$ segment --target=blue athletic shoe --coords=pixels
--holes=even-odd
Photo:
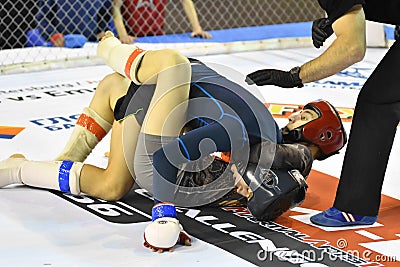
[[[357,215],[341,211],[333,207],[323,212],[317,214],[310,217],[311,222],[318,225],[332,227],[348,226],[357,225],[370,225],[376,222],[378,216],[367,216]]]

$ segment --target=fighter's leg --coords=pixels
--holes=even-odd
[[[178,169],[182,164],[194,162],[203,157],[218,151],[219,152],[233,151],[235,155],[240,150],[246,154],[246,134],[239,130],[242,126],[241,122],[229,116],[225,116],[218,121],[193,130],[166,145],[154,153],[154,195],[157,200],[171,202],[175,201],[182,196],[175,195]],[[189,205],[196,206],[209,203],[199,203],[205,200],[200,198],[198,203],[196,199],[192,199],[192,203],[174,203],[181,205]],[[241,164],[239,160],[236,164]],[[227,193],[220,191],[221,194]]]
[[[162,127],[167,135],[171,132],[176,133],[176,125],[171,126],[165,125],[165,116],[162,114],[170,114],[170,111],[178,105],[188,99],[189,91],[189,85],[191,77],[191,68],[188,59],[177,51],[170,49],[166,49],[150,51],[146,51],[135,46],[122,44],[109,30],[99,44],[97,48],[97,55],[104,60],[105,63],[117,72],[131,80],[137,84],[157,84],[157,89],[153,97],[153,101],[150,105],[147,120],[153,122],[147,126],[146,133],[153,134],[160,134]],[[178,120],[184,117],[186,114],[173,114]]]
[[[166,49],[154,51],[148,51],[142,61],[141,66],[138,71],[138,79],[146,84],[151,83],[156,83],[156,88],[142,127],[142,132],[148,134],[170,136],[177,136],[181,130],[178,127],[183,125],[186,115],[187,101],[189,97],[189,93],[191,76],[191,67],[187,58],[174,50]],[[175,107],[179,109],[174,111]]]
[[[137,49],[133,46],[124,45],[108,31],[99,44],[97,50],[98,56],[102,58],[105,62],[117,72],[108,76],[101,81],[88,108],[85,108],[83,113],[79,119],[70,139],[61,154],[56,157],[56,161],[65,159],[82,162],[97,144],[107,133],[111,128],[113,120],[113,109],[118,98],[125,94],[132,79],[137,83],[141,83],[137,79],[137,72],[140,67],[140,63],[145,54],[145,50]]]
[[[134,116],[129,116],[121,122],[115,122],[112,129],[110,150],[108,164],[106,169],[102,169],[91,165],[84,165],[81,175],[80,184],[82,192],[87,194],[93,196],[107,200],[117,200],[123,197],[132,187],[134,183],[134,170],[132,164],[136,148],[137,140],[140,130],[140,126]]]
[[[77,194],[84,193],[89,195],[107,200],[117,200],[124,196],[132,187],[134,180],[131,173],[126,164],[133,161],[137,138],[140,130],[140,126],[136,121],[135,117],[131,116],[122,122],[118,122],[114,123],[111,139],[111,146],[109,163],[106,169],[78,162],[64,161],[35,161],[27,160],[19,155],[0,162],[0,188],[12,184],[24,184],[34,187],[58,190],[68,193]],[[123,128],[130,129],[123,137]]]
[[[185,122],[187,105],[187,101],[189,96],[189,84],[191,76],[190,64],[186,58],[172,50],[162,50],[158,51],[149,51],[143,59],[141,67],[138,73],[139,79],[144,80],[148,83],[156,81],[156,88],[144,120],[139,138],[134,163],[138,184],[152,193],[153,173],[153,153],[164,145],[179,136],[180,132]]]
[[[113,133],[111,139],[111,151],[112,151],[107,169],[103,169],[93,166],[75,162],[51,161],[45,162],[29,161],[22,158],[11,158],[4,161],[0,162],[0,187],[6,186],[10,184],[26,184],[35,187],[59,190],[75,194],[84,193],[97,197],[109,200],[113,200],[121,198],[131,187],[133,183],[133,178],[126,165],[124,157],[130,157],[132,162],[135,149],[137,137],[140,127],[133,116],[124,121],[115,123]],[[118,74],[113,74],[108,76],[103,80],[91,102],[90,107],[97,111],[99,115],[111,121],[113,114],[111,107],[115,106],[115,102],[122,95],[128,86],[130,81]],[[124,153],[122,146],[122,130],[123,126],[128,124],[132,138],[126,138],[127,146],[132,148],[131,152]],[[71,153],[74,153],[75,149],[80,149],[76,146],[71,148]],[[82,142],[80,138],[77,142]]]
[[[140,126],[135,117],[136,116],[128,116],[121,121],[114,122],[111,138],[111,147],[108,165],[105,170],[92,166],[86,164],[83,168],[81,178],[81,191],[87,194],[109,200],[121,199],[131,188],[134,182],[135,171],[133,166],[137,142],[141,127],[142,129],[149,129],[150,134],[160,135],[165,133],[167,135],[176,133],[176,127],[167,127],[165,132],[162,130],[165,119],[173,108],[188,99],[190,75],[190,67],[186,58],[172,50],[161,50],[159,51],[149,51],[144,56],[140,65],[137,76],[140,83],[156,83],[156,89],[150,105],[149,111],[145,117],[143,126]],[[177,123],[179,119],[183,120],[184,116],[184,112],[173,116],[173,124]]]
[[[76,163],[68,161],[31,161],[20,155],[14,155],[9,158],[0,162],[0,187],[3,187],[14,184],[23,184],[35,187],[58,190],[74,194],[80,194],[79,183],[79,177],[83,164],[79,162]]]
[[[83,112],[80,116],[70,137],[62,152],[54,160],[67,160],[79,162],[83,162],[93,149],[111,129],[114,120],[113,111],[116,102],[121,96],[125,94],[129,86],[130,80],[116,73],[108,75],[101,81],[97,87],[94,95],[89,106],[84,108]]]
[[[126,94],[131,82],[130,80],[117,73],[113,73],[108,75],[101,81],[97,87],[94,95],[90,102],[89,106],[94,110],[103,118],[108,121],[112,123],[114,120],[114,111],[115,105],[118,99],[122,96]]]
[[[69,162],[66,167],[61,166],[60,161],[56,161],[56,166],[44,166],[39,162],[25,161],[18,159],[11,159],[1,163],[0,170],[0,179],[7,181],[1,183],[1,187],[7,185],[7,182],[15,183],[17,181],[36,187],[56,189],[62,189],[57,187],[61,182],[65,185],[65,178],[79,187],[70,193],[78,194],[82,192],[90,195],[108,200],[115,200],[121,198],[125,193],[129,191],[133,184],[132,173],[127,166],[127,162],[129,163],[133,162],[137,139],[140,129],[135,117],[132,116],[127,118],[123,121],[114,123],[109,163],[106,169],[102,169],[97,167],[80,163]],[[190,77],[190,67],[186,58],[172,50],[164,50],[164,52],[154,52],[143,58],[143,64],[138,68],[137,78],[142,81],[148,80],[148,83],[157,82],[157,89],[160,95],[156,99],[152,106],[159,107],[160,112],[165,112],[172,108],[177,104],[187,99]],[[157,112],[151,112],[150,120],[154,118],[154,122],[162,123],[162,126],[152,124],[151,130],[156,134],[160,133],[164,123],[163,119],[157,120]],[[157,75],[160,71],[172,66],[180,65],[182,63],[184,71],[167,71]],[[33,166],[29,172],[21,172],[25,165]],[[173,127],[167,127],[166,135],[177,130]],[[39,174],[50,170],[49,175],[44,177]],[[126,138],[123,129],[127,129],[130,134]],[[178,114],[175,118],[184,118],[184,114]],[[164,103],[168,106],[164,109],[162,103]],[[21,173],[25,173],[26,177],[21,177]],[[18,176],[9,178],[10,174]],[[173,86],[170,93],[169,86]],[[72,178],[70,177],[70,173],[74,174]],[[48,164],[54,165],[52,161]],[[157,59],[162,61],[157,63]],[[99,105],[103,107],[104,103]],[[107,109],[103,115],[107,113]],[[72,168],[78,166],[73,170]]]

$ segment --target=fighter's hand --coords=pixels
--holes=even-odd
[[[152,222],[146,227],[144,235],[144,246],[150,248],[154,252],[161,253],[165,251],[173,252],[175,244],[190,246],[191,244],[189,235],[184,231],[182,226],[179,222],[176,216],[176,210],[173,204],[169,203],[159,203],[154,206],[152,210]]]
[[[333,29],[328,18],[321,18],[314,21],[313,20],[312,29],[312,38],[313,44],[316,48],[320,48],[326,40],[328,38],[334,33]]]
[[[233,177],[235,180],[235,188],[237,193],[245,197],[249,200],[252,197],[253,193],[251,189],[247,183],[244,180],[242,176],[239,172],[235,164],[232,164],[231,168],[232,174],[233,172]]]
[[[189,236],[185,231],[181,231],[179,234],[179,236],[178,240],[175,245],[180,245],[191,246],[191,240]],[[171,252],[175,251],[174,250],[174,246],[167,248],[161,248],[154,246],[147,242],[147,241],[145,238],[144,245],[144,246],[149,248],[153,252],[155,252],[162,253],[166,251]]]
[[[131,44],[138,38],[130,35],[126,35],[124,36],[120,36],[119,39],[122,42],[120,43],[127,44]]]
[[[297,82],[293,74],[289,71],[283,71],[275,69],[262,69],[249,74],[247,76],[245,80],[249,85],[256,84],[257,86],[270,85],[274,85],[285,88],[301,87],[303,85]]]

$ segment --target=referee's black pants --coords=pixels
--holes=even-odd
[[[344,160],[339,184],[334,205],[338,210],[360,215],[377,216],[381,200],[381,191],[388,161],[400,116],[400,41],[396,41],[373,72],[362,88],[357,101],[348,144]]]

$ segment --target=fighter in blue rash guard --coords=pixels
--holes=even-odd
[[[225,170],[232,176],[227,165],[215,159],[207,168],[202,167],[183,172],[183,182],[178,180],[178,171],[182,172],[182,166],[193,162],[214,152],[232,152],[234,145],[238,146],[237,152],[249,153],[233,159],[235,168],[244,160],[243,166],[245,170],[244,179],[246,188],[251,182],[250,176],[261,176],[256,167],[272,168],[279,177],[279,184],[243,190],[249,200],[247,205],[254,216],[261,220],[272,220],[294,205],[301,203],[305,196],[306,183],[301,177],[295,183],[288,174],[287,170],[299,169],[301,173],[300,177],[308,176],[314,158],[323,159],[338,152],[346,143],[346,135],[337,113],[331,105],[325,101],[316,101],[306,105],[302,113],[315,112],[315,116],[305,117],[293,127],[284,128],[281,132],[265,105],[243,87],[222,76],[206,65],[194,59],[190,59],[192,71],[192,80],[190,86],[188,118],[190,130],[183,135],[171,141],[158,150],[153,149],[151,136],[146,137],[149,141],[140,149],[135,159],[135,171],[138,176],[139,185],[153,192],[156,202],[171,202],[180,206],[200,206],[219,199],[228,193],[225,188],[232,188],[236,185],[233,180],[226,177],[221,179]],[[153,210],[153,224],[146,228],[145,237],[145,244],[155,250],[167,250],[174,246],[174,241],[170,242],[169,235],[159,237],[153,235],[161,226],[168,233],[176,231],[182,239],[188,238],[185,233],[168,225],[178,223],[170,213],[175,208],[170,204],[156,204]],[[131,84],[127,95],[118,100],[114,114],[117,121],[134,113],[137,120],[142,124],[148,107],[149,99],[154,92],[154,86],[139,86]],[[265,154],[261,152],[261,143],[272,143],[277,146]],[[217,178],[221,180],[215,186],[206,187]],[[198,190],[183,188],[189,185],[202,187]],[[312,144],[317,144],[319,152],[311,151]],[[202,140],[212,140],[211,145],[202,145]],[[246,140],[248,140],[249,150],[245,151]],[[148,160],[138,162],[142,156]],[[150,150],[153,158],[147,156]],[[167,219],[167,224],[161,223]]]

